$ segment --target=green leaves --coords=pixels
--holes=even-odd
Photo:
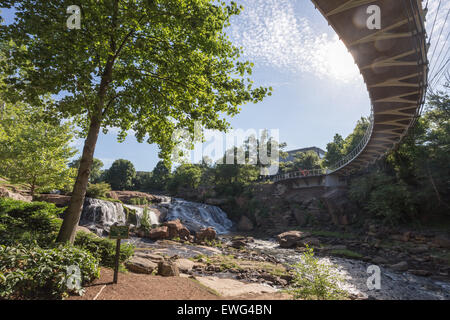
[[[79,126],[87,130],[92,114],[101,114],[104,129],[115,127],[122,129],[119,139],[123,140],[129,130],[133,129],[138,140],[159,144],[162,158],[168,158],[175,142],[170,139],[175,128],[185,128],[193,132],[193,120],[201,120],[205,128],[223,130],[228,128],[228,123],[220,118],[220,114],[235,115],[239,112],[238,106],[251,102],[258,102],[271,92],[270,88],[254,88],[246,75],[251,75],[252,63],[240,60],[241,51],[230,43],[224,32],[224,28],[229,25],[230,17],[239,14],[242,8],[233,2],[229,3],[206,0],[104,1],[84,1],[81,5],[82,13],[81,30],[68,30],[65,26],[67,6],[74,3],[68,1],[0,1],[0,6],[15,6],[17,10],[17,21],[9,26],[0,25],[0,42],[14,41],[14,45],[5,54],[7,63],[0,65],[9,86],[8,94],[11,99],[18,90],[27,101],[35,102],[38,97],[48,93],[60,95],[54,109],[62,118],[75,117]]]
[[[53,121],[45,121],[45,105],[41,107],[31,107],[27,105],[7,105],[2,118],[0,118],[0,172],[9,178],[13,183],[29,183],[32,195],[38,186],[43,190],[49,191],[58,188],[63,188],[72,181],[74,172],[67,168],[68,161],[76,153],[69,145],[73,138],[73,129],[69,122],[61,123]]]
[[[74,247],[66,246],[62,246],[52,249],[42,249],[38,247],[31,247],[27,248],[20,245],[16,247],[9,247],[0,245],[0,297],[7,299],[24,299],[43,298],[60,299],[66,296],[70,292],[81,294],[83,291],[69,288],[67,282],[67,268],[70,266],[77,266],[80,270],[82,278],[82,284],[88,283],[100,276],[100,271],[97,260],[88,252]]]

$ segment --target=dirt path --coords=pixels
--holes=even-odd
[[[208,288],[193,280],[183,277],[164,277],[131,273],[119,273],[119,284],[112,284],[113,272],[111,269],[101,268],[101,277],[85,288],[87,292],[82,296],[71,296],[66,300],[196,300],[241,299],[251,300],[256,299],[272,300],[287,299],[285,295],[279,293],[261,294],[257,295],[251,294],[232,297],[221,297]]]

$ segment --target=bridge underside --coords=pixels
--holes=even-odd
[[[414,124],[421,110],[426,92],[428,63],[427,58],[426,36],[424,26],[424,12],[422,8],[421,0],[311,0],[328,21],[353,56],[367,86],[372,104],[373,125],[365,144],[351,158],[335,167],[331,171],[339,175],[347,175],[366,166],[382,156],[400,142]],[[370,30],[367,26],[367,21],[370,16],[366,10],[371,5],[378,5],[381,10],[381,29]]]

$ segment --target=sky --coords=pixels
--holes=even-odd
[[[252,78],[256,85],[273,86],[273,95],[256,104],[244,105],[240,114],[233,118],[227,118],[234,129],[278,129],[281,142],[287,142],[287,150],[315,146],[325,149],[336,133],[346,136],[351,133],[358,119],[370,115],[370,100],[362,78],[350,54],[323,17],[310,0],[238,0],[244,7],[243,14],[232,18],[231,25],[226,31],[235,45],[244,47],[244,59],[252,61],[255,65]],[[117,130],[111,130],[107,135],[101,134],[98,141],[94,157],[101,159],[107,169],[115,159],[126,159],[132,161],[138,171],[151,171],[159,160],[157,146],[137,142],[131,133],[123,143],[117,143]],[[446,22],[446,17],[450,9],[450,1],[442,0],[436,17],[439,0],[429,0],[429,10],[426,25],[429,36],[433,32],[429,57],[433,56],[432,65],[436,64],[434,73],[446,62],[448,45],[443,47],[450,30],[450,19]],[[7,24],[13,20],[13,12],[3,11],[2,16]],[[83,144],[82,139],[73,143],[81,152]]]

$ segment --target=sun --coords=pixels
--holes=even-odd
[[[321,58],[323,64],[326,71],[330,78],[346,82],[356,79],[360,76],[360,73],[352,55],[348,51],[344,44],[336,36],[332,40],[328,42],[322,47]]]

